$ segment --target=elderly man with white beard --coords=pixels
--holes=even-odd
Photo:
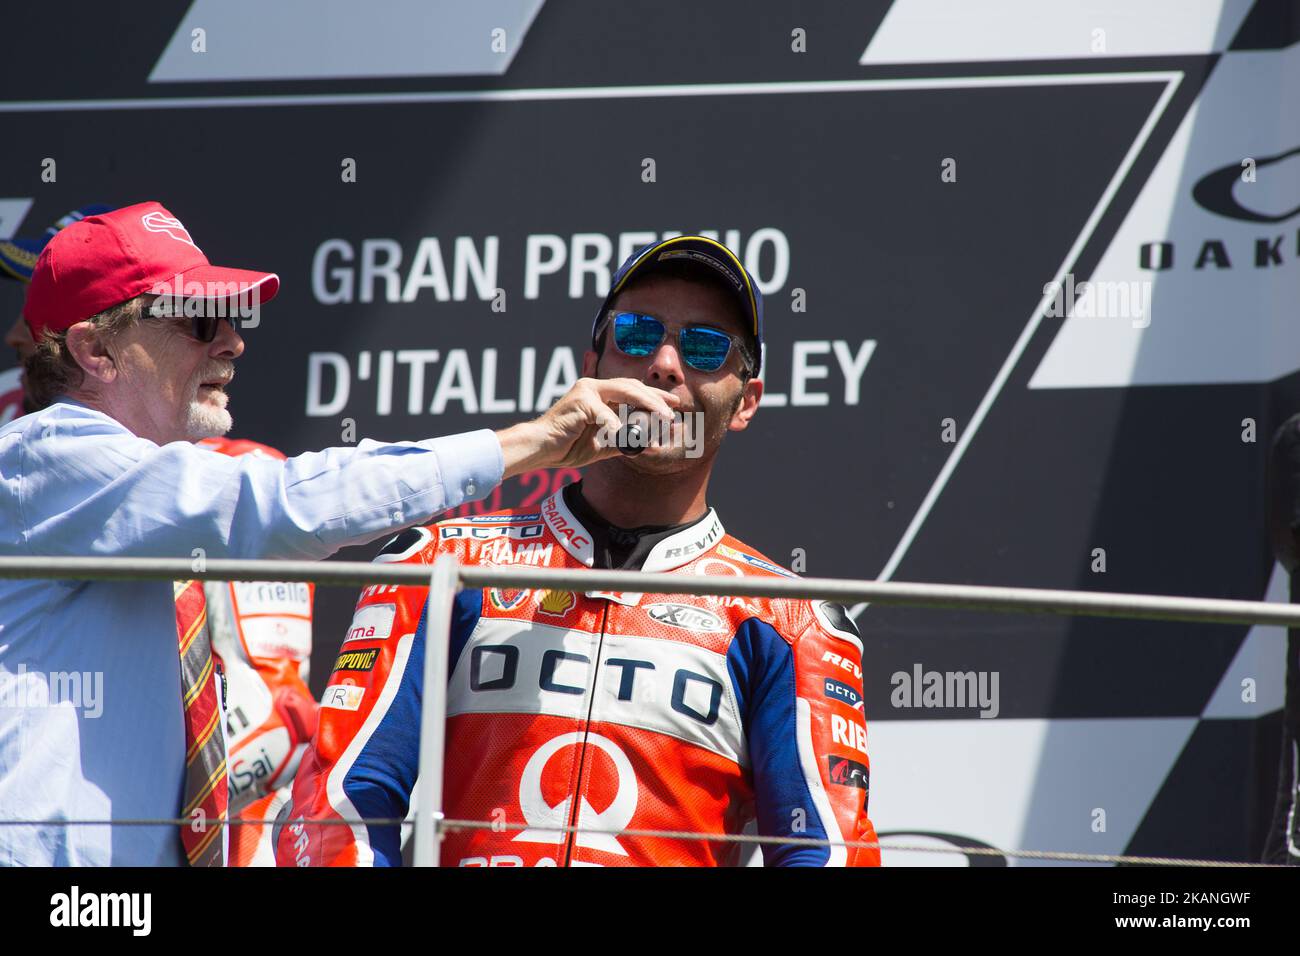
[[[596,439],[602,427],[618,427],[611,405],[625,403],[670,418],[677,398],[632,380],[581,380],[542,417],[504,429],[392,444],[368,441],[287,459],[213,454],[193,444],[232,428],[227,390],[244,343],[233,322],[273,298],[280,282],[275,274],[212,266],[181,222],[158,203],[149,202],[89,217],[58,232],[37,260],[23,313],[37,346],[26,367],[28,389],[40,410],[0,427],[0,556],[105,556],[318,559],[429,519],[446,509],[485,496],[504,478],[534,468],[583,465],[619,452]],[[229,810],[222,722],[224,684],[214,664],[200,582],[0,580],[0,865],[223,865],[227,829],[214,823]],[[74,821],[187,820],[190,825],[88,826]],[[69,677],[86,675],[103,691],[93,707]]]

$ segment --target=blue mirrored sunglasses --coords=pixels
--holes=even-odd
[[[683,361],[692,368],[704,372],[716,372],[725,362],[734,343],[747,366],[752,367],[744,345],[726,332],[708,326],[690,325],[677,330],[677,347]],[[613,319],[614,341],[619,350],[628,356],[643,357],[650,355],[660,347],[667,333],[666,327],[659,319],[647,314],[620,311],[610,313]]]

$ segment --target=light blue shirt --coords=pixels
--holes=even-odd
[[[192,558],[198,548],[209,558],[323,559],[345,546],[362,544],[489,492],[503,477],[500,442],[487,430],[420,442],[388,444],[370,441],[277,461],[256,456],[228,457],[181,441],[162,446],[136,436],[109,416],[64,400],[0,428],[0,554],[7,556],[136,556]],[[97,582],[0,579],[0,820],[177,819],[182,804],[185,746],[173,590],[171,582]],[[0,827],[0,865],[171,865],[185,862],[176,827]]]

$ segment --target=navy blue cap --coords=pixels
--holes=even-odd
[[[37,238],[20,238],[0,240],[0,277],[16,279],[29,284],[39,255],[51,238],[66,226],[88,217],[112,211],[112,207],[101,204],[91,204],[72,211],[47,228],[44,234]]]
[[[627,259],[613,277],[609,291],[595,316],[592,331],[593,349],[602,322],[614,299],[633,279],[652,273],[658,269],[683,262],[693,262],[713,269],[722,281],[733,293],[741,308],[741,314],[749,320],[758,351],[754,357],[756,377],[760,373],[763,338],[762,296],[756,284],[736,255],[720,242],[703,236],[692,235],[668,238],[645,246]]]

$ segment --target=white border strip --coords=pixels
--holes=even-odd
[[[760,95],[926,89],[1019,87],[1053,85],[1088,85],[1181,80],[1181,71],[1150,71],[1054,74],[819,81],[585,87],[463,91],[269,95],[25,101],[0,102],[0,113],[164,109],[421,104],[465,102],[513,102],[726,95]]]

